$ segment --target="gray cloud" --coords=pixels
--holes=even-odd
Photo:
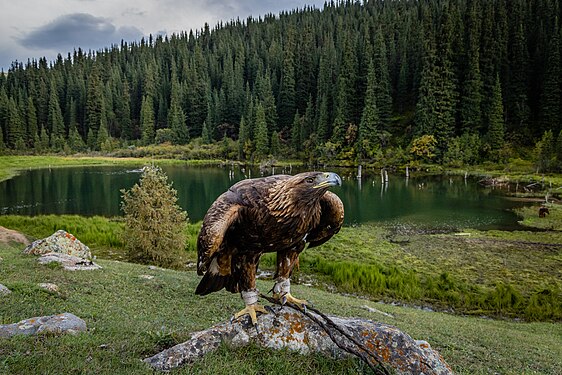
[[[244,1],[234,0],[206,0],[207,4],[212,7],[214,11],[220,14],[222,18],[235,18],[238,16],[242,18],[252,15],[255,17],[268,13],[272,13],[276,15],[281,11],[291,10],[297,8],[303,8],[305,4],[311,5],[321,9],[324,3],[324,0],[287,0],[283,1],[273,0],[248,0]]]
[[[137,28],[133,26],[127,26],[116,28],[109,19],[101,17],[96,17],[90,14],[84,13],[74,13],[61,16],[50,22],[29,32],[19,39],[21,45],[28,48],[39,49],[71,49],[79,46],[85,49],[94,49],[109,45],[118,42],[122,39],[129,40],[138,39],[142,36],[142,32]]]
[[[145,11],[143,11],[139,9],[133,8],[126,8],[121,14],[121,16],[126,17],[142,17],[146,15],[148,13]]]

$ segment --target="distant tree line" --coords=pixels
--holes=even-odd
[[[196,138],[201,145],[236,140],[238,159],[257,160],[269,157],[297,157],[312,161],[339,159],[357,161],[399,163],[418,154],[431,161],[453,164],[473,164],[488,160],[501,161],[511,157],[530,158],[520,150],[533,150],[542,170],[554,170],[562,165],[562,91],[560,5],[558,0],[375,0],[367,1],[326,2],[323,10],[309,8],[222,24],[194,32],[152,37],[131,43],[124,42],[96,52],[77,50],[48,64],[45,58],[24,63],[14,62],[8,72],[0,75],[0,147],[4,150],[33,150],[37,152],[77,152],[89,150],[109,150],[126,145],[186,144]]]

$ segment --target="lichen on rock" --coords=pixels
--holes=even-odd
[[[304,354],[316,352],[333,357],[341,357],[349,355],[347,351],[339,347],[354,346],[353,342],[339,333],[335,335],[340,346],[336,344],[322,327],[307,316],[288,307],[272,306],[271,313],[258,316],[257,327],[252,326],[248,319],[237,320],[220,323],[208,329],[193,333],[190,340],[163,351],[144,360],[154,368],[163,371],[168,371],[187,363],[190,363],[219,347],[222,342],[232,346],[242,346],[254,343],[260,346],[277,350],[287,348]],[[439,375],[452,374],[452,370],[440,355],[426,341],[417,341],[393,326],[360,318],[348,318],[329,316],[332,322],[365,348],[377,359],[376,364],[380,363],[400,374],[412,374]]]
[[[36,240],[25,248],[23,252],[26,254],[37,255],[41,255],[49,253],[55,253],[68,255],[90,260],[93,258],[89,247],[85,245],[73,235],[63,230],[58,230],[52,235],[43,239]]]
[[[17,323],[0,325],[0,338],[7,338],[18,335],[54,334],[65,334],[63,333],[75,334],[86,330],[87,328],[85,321],[71,313],[62,313],[62,314],[38,317],[35,317],[23,320]]]

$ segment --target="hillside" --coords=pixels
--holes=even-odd
[[[0,79],[0,152],[78,152],[99,150],[107,152],[120,148],[163,143],[194,144],[201,150],[198,159],[223,157],[245,160],[297,157],[310,162],[367,162],[384,166],[428,161],[456,165],[506,161],[510,159],[531,159],[541,171],[558,170],[562,161],[560,54],[560,3],[545,0],[485,1],[480,0],[376,1],[363,2],[327,2],[322,10],[307,8],[254,19],[238,20],[180,34],[151,36],[140,41],[111,46],[101,51],[87,53],[80,49],[51,63],[43,59],[16,64]],[[206,146],[218,142],[217,148]]]
[[[55,267],[39,266],[33,257],[21,255],[22,246],[0,245],[1,282],[12,290],[11,294],[1,298],[0,323],[10,323],[34,316],[71,312],[85,319],[89,329],[88,333],[72,336],[15,337],[11,339],[0,339],[0,374],[34,374],[40,368],[42,373],[148,374],[153,373],[140,360],[176,343],[188,340],[190,332],[205,328],[216,322],[227,320],[242,305],[239,296],[226,293],[216,293],[204,298],[192,294],[198,280],[195,272],[151,269],[146,266],[106,260],[97,260],[104,270],[88,272],[68,272]],[[381,304],[365,300],[334,294],[295,284],[294,294],[314,301],[316,307],[325,312],[347,316],[359,316],[395,325],[417,339],[425,339],[439,351],[458,374],[481,374],[492,373],[513,374],[530,373],[549,374],[560,373],[562,369],[561,325],[552,323],[526,323],[465,317]],[[252,373],[300,374],[367,373],[367,368],[354,360],[341,361],[315,356],[303,356],[284,351],[274,353],[254,347],[238,349],[222,347],[218,352],[175,373],[227,374],[247,372]],[[37,287],[38,282],[56,283],[61,288],[58,293],[48,292]],[[271,282],[259,280],[258,286],[262,291],[269,289]],[[150,281],[139,275],[154,275]],[[364,306],[376,309],[370,312]]]

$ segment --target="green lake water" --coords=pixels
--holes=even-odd
[[[474,178],[466,180],[461,176],[411,176],[408,180],[404,176],[390,175],[388,184],[382,183],[378,173],[364,174],[362,179],[357,179],[355,170],[347,169],[343,170],[333,169],[343,177],[343,185],[332,189],[345,203],[345,223],[351,225],[356,223],[379,222],[395,225],[413,225],[429,229],[460,229],[464,228],[497,229],[517,229],[517,216],[510,210],[520,204],[505,198],[502,191],[481,187]],[[129,167],[74,167],[70,168],[42,169],[27,171],[11,179],[0,183],[0,214],[38,215],[43,214],[68,214],[112,216],[120,215],[121,189],[128,189],[138,181],[142,170]],[[205,167],[165,166],[164,170],[178,193],[179,205],[187,211],[191,221],[195,222],[201,220],[211,203],[230,186],[241,179],[261,176],[260,171],[234,167]],[[299,170],[278,168],[268,173],[296,174]]]

